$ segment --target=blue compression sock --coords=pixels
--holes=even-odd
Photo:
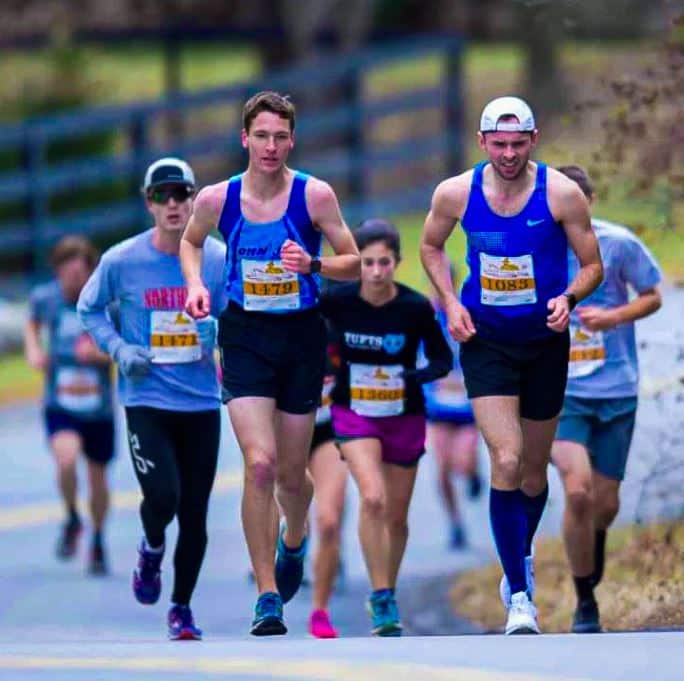
[[[548,498],[549,491],[548,484],[538,496],[529,496],[521,490],[521,494],[524,504],[525,511],[527,519],[527,531],[525,555],[527,556],[531,555],[533,539],[540,521]]]
[[[490,495],[490,521],[495,542],[504,572],[508,580],[512,594],[527,590],[524,561],[524,552],[527,533],[527,517],[525,511],[524,502],[520,490],[505,491],[492,488]]]

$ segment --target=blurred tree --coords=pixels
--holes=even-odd
[[[684,8],[674,2],[667,2],[664,19],[665,37],[656,53],[645,59],[639,67],[614,78],[602,79],[602,96],[577,104],[578,119],[587,112],[596,113],[600,116],[603,133],[600,145],[593,154],[590,172],[597,182],[599,192],[607,196],[616,185],[626,183],[632,195],[656,197],[660,205],[665,227],[674,228],[683,216],[676,216],[677,206],[681,210],[684,199],[684,129],[682,125],[682,112],[684,108]]]
[[[308,58],[316,49],[318,36],[323,32],[331,36],[337,49],[343,52],[348,52],[359,47],[366,39],[372,27],[374,0],[278,0],[281,19],[292,55],[296,60]]]
[[[563,37],[563,25],[560,19],[565,2],[553,2],[549,0],[515,0],[514,5],[515,12],[514,27],[515,36],[521,43],[525,51],[525,78],[524,94],[530,101],[539,119],[543,122],[544,118],[565,110],[567,103],[567,90],[562,71],[559,67],[558,49]]]

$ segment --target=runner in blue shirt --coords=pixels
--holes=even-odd
[[[125,407],[131,458],[144,497],[140,509],[144,535],[140,544],[138,565],[133,574],[134,597],[143,604],[156,603],[161,593],[160,567],[165,550],[165,529],[176,517],[179,529],[174,558],[174,582],[168,619],[169,639],[200,639],[203,633],[195,624],[189,603],[201,568],[207,542],[206,521],[208,502],[216,470],[220,430],[220,394],[214,355],[216,332],[215,318],[197,322],[184,312],[186,296],[178,255],[180,240],[191,211],[195,187],[195,176],[186,162],[176,158],[162,158],[151,165],[146,172],[143,188],[147,207],[154,220],[153,228],[109,248],[81,293],[77,308],[82,321],[99,346],[117,362],[119,371],[119,398]],[[212,306],[206,311],[217,318],[225,306],[223,270],[226,249],[216,239],[209,239],[204,246],[203,277],[212,293]],[[118,302],[119,329],[106,314],[108,304]]]
[[[491,462],[490,518],[495,542],[512,595],[507,605],[506,633],[538,633],[531,575],[532,542],[548,496],[547,471],[551,446],[563,400],[567,375],[570,310],[601,283],[602,269],[596,238],[591,228],[588,202],[577,185],[560,173],[530,158],[538,136],[532,111],[524,101],[515,97],[498,97],[482,110],[478,140],[488,159],[471,170],[442,182],[436,189],[426,221],[421,246],[421,258],[446,311],[449,332],[460,344],[460,355],[467,391],[479,426],[489,450]],[[458,298],[452,287],[443,245],[459,220],[466,234],[469,274]],[[580,268],[570,283],[567,276],[567,242],[578,256]]]
[[[222,354],[223,386],[228,402],[228,412],[246,463],[242,509],[243,525],[259,593],[251,629],[253,635],[286,634],[282,606],[294,596],[301,584],[307,547],[306,520],[314,489],[307,469],[314,419],[322,388],[325,366],[326,330],[318,309],[320,275],[335,280],[355,279],[359,272],[359,255],[350,232],[343,219],[334,191],[326,182],[289,168],[285,163],[294,144],[295,108],[288,98],[274,92],[259,92],[247,101],[243,110],[242,146],[248,151],[249,161],[246,172],[201,190],[181,245],[181,258],[188,291],[186,310],[197,320],[208,314],[211,299],[200,269],[204,239],[216,227],[226,242],[226,271],[229,305],[220,318],[219,338]],[[330,242],[335,255],[320,256],[322,235]],[[276,529],[278,505],[284,517],[280,532]]]
[[[114,455],[114,424],[112,408],[111,363],[109,356],[99,351],[79,321],[76,311],[76,301],[81,290],[97,263],[98,253],[88,240],[79,236],[66,236],[57,243],[50,256],[50,262],[55,273],[55,279],[34,289],[29,302],[30,314],[25,331],[25,353],[29,365],[45,373],[43,405],[45,424],[51,450],[56,462],[58,483],[67,514],[57,546],[57,557],[67,560],[75,555],[82,524],[77,509],[77,460],[82,452],[88,467],[89,505],[93,527],[88,569],[93,574],[106,574],[108,570],[102,532],[109,505],[109,492],[105,469]],[[45,349],[41,340],[43,330],[47,332],[47,343]]]
[[[456,550],[465,548],[468,544],[456,488],[452,479],[455,474],[467,479],[468,496],[473,500],[480,495],[482,485],[478,468],[477,457],[479,436],[472,407],[466,393],[462,368],[460,364],[458,343],[448,333],[446,312],[436,298],[433,302],[437,320],[452,351],[454,358],[452,370],[443,378],[423,386],[425,399],[429,448],[436,458],[438,489],[449,520],[449,547]],[[457,286],[456,268],[451,264],[452,282],[453,288]]]
[[[593,218],[592,223],[597,237],[604,265],[605,280],[572,314],[570,325],[570,355],[568,384],[552,454],[565,488],[566,506],[563,527],[564,541],[577,593],[577,606],[572,625],[573,633],[588,633],[600,631],[599,612],[593,590],[603,576],[606,533],[619,511],[619,491],[624,475],[636,417],[638,386],[638,364],[634,322],[656,312],[661,304],[660,284],[661,272],[653,256],[636,235],[625,227]],[[595,197],[591,180],[582,167],[566,166],[558,169],[577,183],[591,203]],[[569,252],[569,274],[574,275],[578,267],[574,254]],[[630,291],[637,295],[630,301]]]

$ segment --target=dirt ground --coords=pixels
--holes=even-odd
[[[684,519],[674,522],[643,527],[634,525],[609,532],[604,580],[596,591],[604,631],[615,631],[684,627]],[[539,609],[540,624],[544,632],[569,632],[576,599],[561,539],[550,539],[537,542],[535,560],[537,588],[535,601]],[[501,630],[505,615],[497,592],[502,570],[497,563],[458,576],[450,592],[452,606],[458,615],[466,617],[492,631]]]

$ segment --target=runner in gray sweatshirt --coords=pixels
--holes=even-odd
[[[133,591],[138,602],[149,604],[157,602],[161,590],[160,567],[165,548],[165,528],[177,516],[180,530],[174,556],[175,576],[167,627],[170,639],[201,639],[201,630],[195,626],[189,604],[205,553],[207,505],[216,470],[220,430],[220,393],[214,357],[216,320],[225,305],[223,274],[226,248],[215,239],[208,239],[204,246],[202,275],[211,294],[211,317],[197,322],[184,312],[186,292],[178,258],[180,239],[192,209],[195,181],[191,168],[181,159],[165,158],[153,163],[147,170],[143,188],[148,209],[155,221],[152,229],[109,248],[83,290],[78,303],[79,318],[101,348],[110,354],[119,366],[119,396],[125,407],[131,456],[143,496],[140,510],[144,533],[139,549],[139,561],[133,575]],[[105,308],[113,301],[118,301],[119,328],[110,320]]]

